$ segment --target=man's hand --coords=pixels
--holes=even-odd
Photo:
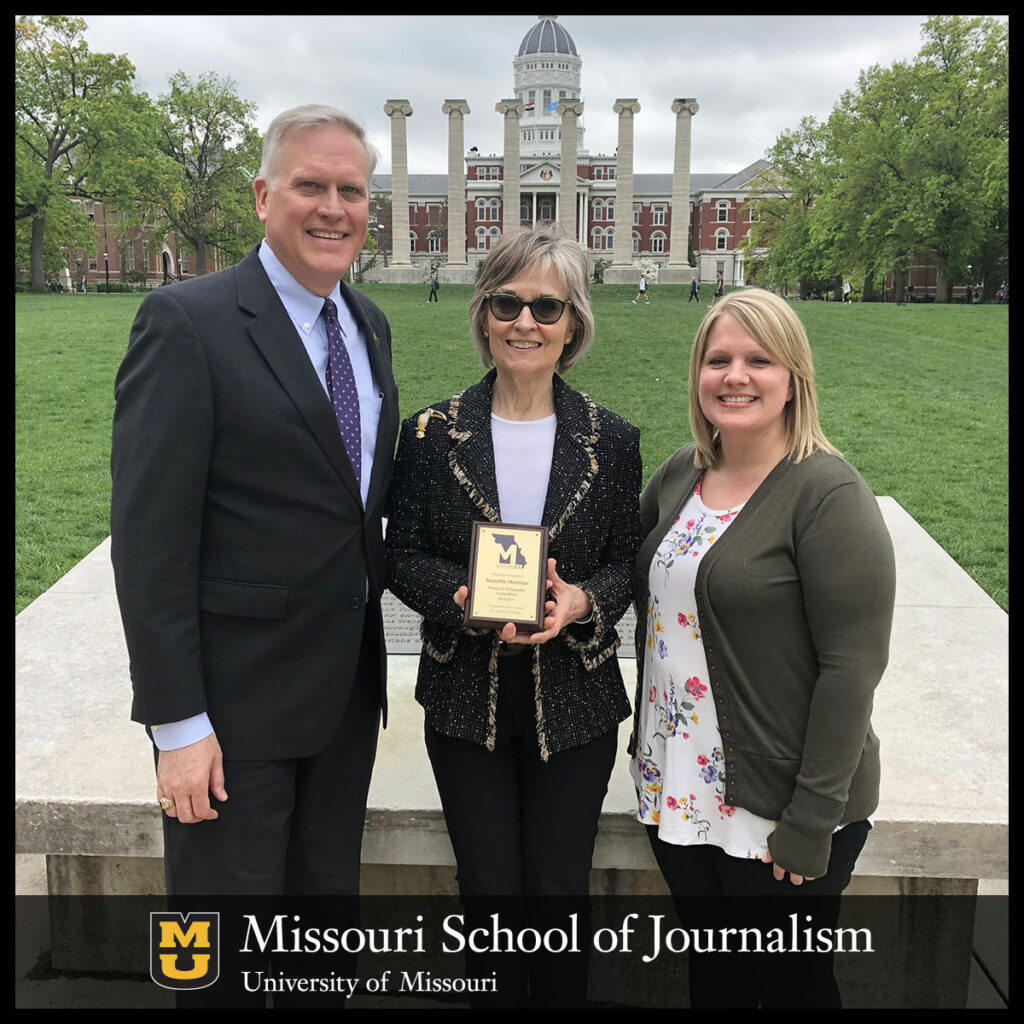
[[[210,804],[210,793],[218,801],[226,801],[228,797],[224,785],[223,761],[221,749],[214,733],[199,741],[178,749],[160,752],[157,767],[157,799],[169,798],[174,803],[165,813],[183,823],[195,823],[202,820],[214,820],[219,814]]]

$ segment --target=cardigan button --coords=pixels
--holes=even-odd
[[[361,598],[357,597],[353,597],[349,602],[351,610],[357,610],[361,607],[363,602]]]

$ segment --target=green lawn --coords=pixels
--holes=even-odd
[[[1007,489],[1008,307],[810,303],[794,303],[808,330],[815,356],[821,418],[828,437],[858,467],[875,493],[893,495],[1004,609],[1008,609],[1007,556]],[[139,296],[16,295],[16,613],[42,592],[104,538],[108,531],[110,422],[113,406],[113,383]],[[597,341],[567,380],[641,427],[645,478],[676,448],[687,441],[686,383],[690,342],[710,299],[711,286],[704,285],[702,303],[686,303],[688,287],[653,286],[650,305],[633,305],[634,285],[594,287]],[[442,285],[439,303],[427,303],[428,286],[366,285],[363,290],[387,313],[393,328],[395,369],[404,416],[477,380],[483,369],[468,339],[467,312],[472,286]]]

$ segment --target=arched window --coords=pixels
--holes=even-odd
[[[723,229],[716,232],[716,251],[725,251],[727,248],[727,244],[728,232]]]
[[[592,231],[592,249],[598,251],[603,249],[604,231],[599,227],[595,227]]]
[[[430,232],[427,239],[428,245],[428,252],[433,253],[439,253],[441,250],[439,235],[435,232]]]
[[[605,237],[605,247],[608,251],[614,249],[614,227],[610,227],[606,230]]]
[[[521,200],[520,211],[520,220],[524,222],[530,222],[532,217],[532,207],[530,201],[525,198]]]
[[[615,217],[615,201],[611,199],[607,201],[605,212],[605,216],[607,220],[614,221]]]
[[[486,250],[487,246],[487,230],[481,226],[476,229],[476,246],[478,250]]]
[[[658,231],[653,233],[651,240],[651,249],[652,253],[664,253],[665,249],[665,233]]]
[[[417,248],[417,236],[415,232],[410,231],[409,237],[410,239],[410,251],[415,252]]]
[[[476,217],[478,221],[483,221],[487,219],[487,202],[483,199],[478,199],[476,202]]]
[[[717,206],[717,222],[726,222],[729,218],[729,203],[725,201],[720,201]]]
[[[501,234],[500,230],[496,227],[490,229],[489,236],[489,248],[493,248],[499,241]]]
[[[632,252],[635,256],[639,253],[640,243],[640,235],[636,232],[632,232]]]
[[[546,197],[540,201],[540,220],[546,222],[553,221],[554,217],[554,208],[553,199]]]
[[[490,220],[496,222],[500,220],[500,202],[496,199],[492,199],[489,205]]]
[[[604,220],[604,201],[599,199],[595,201],[593,209],[593,219],[596,221],[600,221]]]

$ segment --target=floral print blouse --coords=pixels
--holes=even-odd
[[[725,790],[724,759],[715,705],[708,686],[708,673],[694,591],[699,560],[722,535],[744,505],[723,511],[709,509],[702,503],[699,483],[659,546],[651,565],[643,672],[646,699],[641,707],[636,756],[631,763],[631,774],[638,791],[638,821],[658,827],[659,838],[675,845],[711,844],[732,856],[762,859],[767,850],[767,840],[776,823],[722,802]]]

